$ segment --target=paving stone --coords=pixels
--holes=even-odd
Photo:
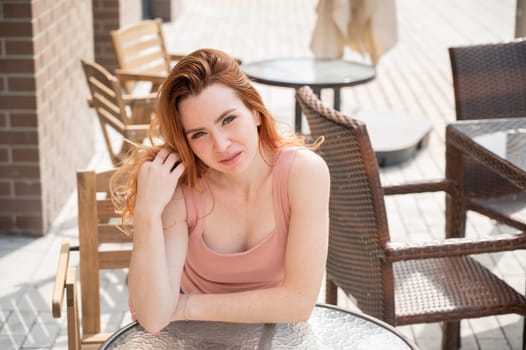
[[[55,342],[55,339],[59,333],[61,327],[56,323],[49,323],[35,322],[23,344],[23,349],[29,348],[33,348],[37,347],[42,348],[51,348]]]
[[[37,313],[30,311],[24,311],[14,310],[9,316],[6,321],[4,326],[0,332],[0,334],[25,334],[27,335],[35,322],[37,318]]]
[[[1,334],[0,332],[0,349],[19,349],[27,336],[23,334]]]

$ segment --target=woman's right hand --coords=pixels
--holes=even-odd
[[[166,206],[172,198],[179,180],[185,169],[184,164],[181,162],[178,154],[163,147],[156,155],[152,161],[145,162],[141,167],[138,174],[137,189],[137,196],[135,212],[140,213],[148,212],[148,214],[161,215]]]

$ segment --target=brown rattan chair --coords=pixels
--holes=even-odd
[[[449,48],[449,52],[453,79],[456,113],[457,120],[520,117],[526,117],[526,39],[509,42]],[[462,185],[465,196],[465,210],[471,210],[487,216],[495,220],[523,231],[526,230],[526,193],[513,185],[503,178],[471,159],[464,159],[464,180]],[[466,217],[464,210],[461,217],[462,226],[459,234],[463,234]]]
[[[80,294],[81,308],[78,307],[79,300],[78,295],[76,266],[70,266],[70,247],[69,240],[65,239],[61,246],[52,301],[52,313],[55,318],[61,318],[64,295],[66,295],[68,350],[89,349],[97,349],[112,333],[101,333],[101,290],[100,271],[110,269],[124,269],[128,267],[131,255],[131,237],[124,233],[118,226],[121,217],[115,212],[112,200],[107,196],[110,191],[109,180],[114,170],[104,172],[96,173],[92,171],[78,171],[77,176],[78,218],[78,247],[74,249],[79,251],[78,266],[80,270]]]
[[[455,349],[459,341],[460,319],[511,313],[526,314],[526,298],[468,255],[509,250],[526,247],[526,234],[493,236],[477,240],[454,238],[431,242],[407,243],[391,242],[383,195],[446,191],[454,206],[458,208],[457,186],[447,180],[441,180],[386,187],[381,186],[377,162],[365,125],[360,121],[350,118],[322,104],[308,86],[298,89],[296,96],[305,115],[313,138],[325,137],[319,153],[327,162],[331,174],[329,251],[326,270],[326,302],[337,305],[337,287],[353,297],[361,311],[395,326],[410,324],[444,321],[443,349]]]
[[[149,125],[155,104],[155,94],[149,94],[142,97],[131,96],[124,94],[119,80],[108,72],[105,68],[94,62],[81,60],[82,65],[91,96],[88,99],[88,104],[96,111],[100,124],[106,146],[111,160],[114,166],[118,166],[128,153],[132,146],[127,140],[137,143],[142,143],[147,135]],[[121,140],[116,140],[115,135],[119,135]]]

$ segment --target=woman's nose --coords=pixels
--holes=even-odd
[[[218,151],[225,151],[228,147],[230,145],[230,141],[228,137],[228,136],[221,132],[216,132],[214,136],[214,148]]]

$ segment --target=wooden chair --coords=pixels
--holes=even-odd
[[[455,238],[432,242],[406,243],[391,242],[383,195],[446,191],[456,209],[460,206],[457,196],[458,186],[446,180],[433,181],[386,187],[381,186],[377,161],[364,124],[323,105],[307,86],[297,90],[296,96],[307,119],[313,138],[325,137],[320,152],[327,163],[331,174],[329,251],[326,270],[326,302],[337,305],[337,287],[353,297],[361,311],[395,326],[419,323],[446,321],[443,336],[443,349],[456,349],[459,338],[459,321],[463,319],[510,313],[526,314],[526,298],[468,255],[526,248],[526,234],[493,236],[478,240]]]
[[[115,72],[118,77],[129,81],[124,84],[127,93],[131,94],[138,89],[144,90],[145,89],[137,86],[139,81],[148,81],[152,84],[149,87],[151,93],[157,91],[160,85],[168,74],[173,64],[185,56],[181,54],[168,53],[163,35],[161,18],[160,19],[145,20],[111,31],[112,43],[118,67]],[[241,60],[237,59],[238,63],[241,64]]]
[[[110,192],[109,179],[114,171],[96,173],[92,171],[78,171],[77,176],[78,206],[78,246],[79,258],[81,301],[81,309],[78,308],[77,268],[69,265],[71,247],[67,239],[62,242],[57,270],[52,302],[52,313],[55,318],[61,318],[64,293],[66,297],[68,341],[68,349],[96,349],[110,334],[101,333],[100,285],[99,272],[106,269],[123,269],[128,267],[131,254],[130,239],[118,226],[121,218],[115,213],[111,198],[107,197]],[[110,250],[104,244],[118,243],[112,245]]]
[[[111,31],[112,43],[118,67],[115,74],[119,77],[130,78],[135,82],[129,81],[124,84],[126,92],[130,94],[134,92],[137,81],[149,81],[151,84],[150,91],[156,92],[160,85],[171,69],[172,63],[184,57],[184,55],[178,54],[169,54],[166,48],[162,30],[162,23],[161,19],[154,19],[152,20],[145,20]]]
[[[526,39],[509,42],[448,48],[451,62],[457,120],[518,117],[526,117]],[[497,174],[479,164],[475,160],[466,159],[464,167],[464,180],[462,184],[466,198],[461,218],[462,226],[459,233],[463,235],[466,217],[466,210],[472,210],[522,231],[526,230],[526,192],[522,191]]]
[[[94,62],[81,60],[82,65],[91,96],[88,99],[88,104],[96,111],[100,124],[104,139],[109,155],[114,166],[118,166],[128,153],[132,146],[128,141],[138,143],[142,143],[148,134],[148,128],[155,104],[155,95],[149,94],[142,97],[137,97],[124,94],[119,80],[108,72],[105,68]],[[111,131],[121,135],[121,140],[114,146],[115,137],[112,137]]]

